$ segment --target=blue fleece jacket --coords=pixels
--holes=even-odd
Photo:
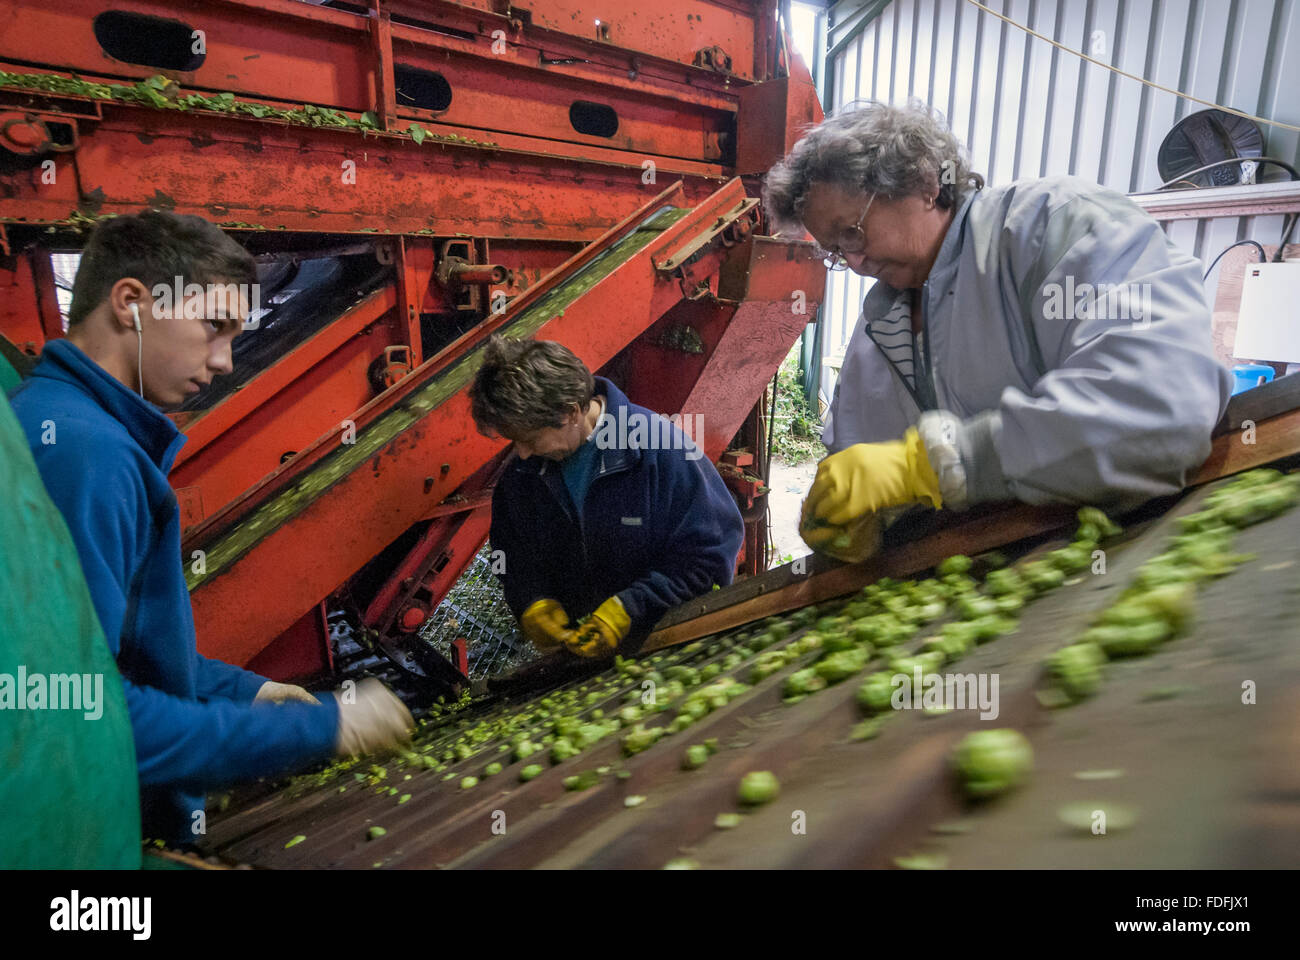
[[[58,339],[47,345],[30,378],[13,392],[11,400],[49,494],[69,526],[102,628],[121,672],[135,740],[144,834],[174,843],[194,843],[205,790],[284,771],[331,755],[338,725],[338,702],[331,696],[322,697],[322,705],[251,703],[265,677],[198,654],[180,547],[180,514],[167,474],[185,438],[165,415],[113,378],[72,343]]]
[[[504,551],[503,571],[499,576],[507,602],[517,618],[538,598],[556,598],[574,621],[616,594],[633,622],[623,650],[634,651],[667,609],[732,582],[744,531],[741,514],[715,467],[661,415],[634,404],[606,378],[596,377],[596,392],[606,397],[605,419],[597,429],[598,462],[584,500],[577,512],[564,482],[562,464],[543,458],[513,459],[494,490],[490,540],[493,549]],[[655,424],[656,443],[649,429],[637,430],[637,416],[642,424]]]

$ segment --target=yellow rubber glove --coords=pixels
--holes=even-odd
[[[589,620],[575,632],[575,636],[566,642],[566,649],[580,657],[593,658],[612,656],[630,629],[631,621],[620,599],[616,596],[612,596],[600,605],[592,614]]]
[[[927,500],[935,509],[942,506],[938,477],[931,465],[917,430],[909,427],[901,441],[855,444],[822,460],[803,508],[801,526],[809,529],[826,523],[834,527],[846,527],[853,520],[884,509]]]
[[[312,704],[320,704],[319,700],[301,686],[290,684],[284,684],[268,680],[259,688],[253,702],[269,702],[278,704],[289,702],[302,702]]]
[[[876,553],[882,543],[882,525],[877,514],[868,512],[843,527],[828,525],[800,529],[801,536],[812,549],[848,563],[861,563]]]
[[[541,653],[553,650],[568,643],[574,637],[574,631],[568,628],[569,617],[559,602],[548,597],[536,601],[527,608],[520,619],[521,628],[525,636]]]

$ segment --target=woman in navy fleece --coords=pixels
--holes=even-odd
[[[257,282],[252,257],[218,228],[200,218],[151,211],[101,222],[88,242],[74,285],[67,338],[48,343],[31,376],[12,394],[12,404],[48,491],[70,529],[105,637],[122,673],[135,742],[144,834],[178,844],[192,843],[203,828],[204,791],[292,769],[336,754],[345,756],[389,747],[407,736],[412,721],[404,706],[377,681],[365,681],[345,700],[326,695],[319,700],[300,687],[283,684],[197,653],[193,620],[181,559],[179,508],[166,476],[185,438],[158,408],[174,407],[232,366],[231,345],[249,309],[237,286]],[[160,291],[199,284],[183,303],[168,303]]]

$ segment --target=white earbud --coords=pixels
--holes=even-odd
[[[144,398],[143,389],[142,367],[143,365],[143,350],[142,327],[140,318],[138,305],[133,303],[130,307],[133,316],[135,333],[137,333],[138,343],[138,364],[137,368],[138,376],[138,391],[142,399]]]

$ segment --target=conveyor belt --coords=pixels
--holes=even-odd
[[[1294,866],[1297,831],[1293,797],[1300,750],[1294,731],[1300,715],[1300,653],[1295,642],[1300,614],[1300,509],[1240,533],[1236,547],[1259,557],[1201,590],[1195,629],[1146,658],[1111,663],[1099,695],[1065,710],[1050,710],[1039,703],[1044,658],[1083,629],[1205,496],[1205,489],[1130,526],[1119,542],[1107,543],[1107,573],[1082,575],[1027,606],[1016,632],[972,650],[954,670],[1000,676],[1000,716],[991,724],[1025,731],[1036,749],[1036,771],[1027,787],[997,802],[971,809],[960,799],[947,766],[947,754],[960,735],[990,723],[965,710],[934,718],[912,710],[894,713],[877,738],[855,743],[849,734],[860,717],[852,679],[792,705],[782,703],[783,678],[817,656],[812,653],[644,752],[624,758],[615,734],[552,768],[543,753],[515,763],[490,732],[441,771],[398,758],[373,769],[367,762],[315,784],[307,777],[285,790],[236,800],[225,813],[211,816],[205,847],[229,860],[267,867],[657,867],[684,855],[704,866],[888,866],[896,856],[918,852],[947,859],[951,866]],[[477,721],[530,711],[572,712],[613,714],[641,689],[640,678],[610,671],[530,700],[470,708],[452,726],[422,730],[415,751],[433,762]],[[755,656],[721,670],[724,661],[760,624],[652,655],[643,664],[671,677],[670,666],[719,667],[718,677],[748,678]],[[736,782],[750,770],[773,770],[784,785],[779,800],[745,816],[734,831],[715,828],[715,815],[736,810]],[[1113,829],[1101,838],[1058,822],[1059,807],[1079,802],[1111,809]],[[680,770],[685,747],[716,737],[719,752],[700,770]],[[597,784],[569,793],[562,780],[588,770]],[[545,772],[523,785],[517,771],[539,761]],[[650,724],[670,719],[693,690],[688,690]],[[1257,686],[1257,704],[1241,704],[1242,682]],[[482,776],[494,760],[505,766],[496,776]],[[477,787],[461,789],[463,776],[479,776]],[[387,833],[367,840],[372,825]],[[791,832],[802,818],[807,833]],[[1137,819],[1121,830],[1125,813]]]

